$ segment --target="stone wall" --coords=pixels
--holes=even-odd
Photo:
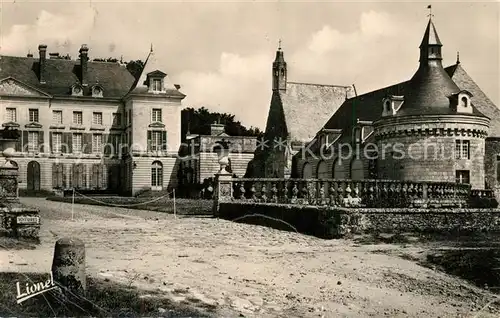
[[[394,208],[378,209],[374,208],[354,209],[336,208],[280,204],[260,203],[245,203],[223,202],[219,204],[218,217],[233,221],[266,226],[282,230],[294,231],[327,239],[346,237],[354,234],[377,233],[400,233],[404,232],[423,233],[440,233],[444,234],[483,231],[500,232],[500,209],[426,209]]]
[[[500,155],[500,138],[487,138],[485,142],[485,156],[484,160],[485,172],[485,181],[487,188],[492,189],[494,192],[497,200],[500,200],[500,186],[499,182],[500,178],[499,163],[498,157],[496,157]]]

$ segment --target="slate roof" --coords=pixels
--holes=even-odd
[[[435,27],[434,24],[430,18],[426,29],[424,35],[423,39],[421,43],[421,47],[425,45],[442,45]]]
[[[293,82],[287,82],[286,87],[286,91],[280,91],[279,94],[289,137],[292,142],[309,142],[315,137],[317,132],[322,128],[328,118],[350,97],[354,95],[352,87],[346,86],[325,85]]]
[[[382,99],[388,95],[403,95],[407,94],[409,81],[406,81],[351,98],[344,102],[333,116],[327,122],[323,127],[327,129],[343,129],[343,136],[350,136],[352,128],[357,119],[369,121],[375,121],[379,119],[382,111]],[[474,107],[476,115],[484,114],[491,119],[489,136],[500,136],[500,109],[486,96],[472,79],[465,71],[459,63],[445,68],[446,73],[461,90],[467,90],[473,94],[471,100]]]
[[[146,82],[148,74],[156,73],[160,71],[160,67],[156,58],[155,52],[151,49],[145,62],[144,67],[140,75],[134,82],[131,88],[131,93],[148,93],[148,86]],[[163,95],[161,94],[172,96],[185,97],[185,95],[178,91],[176,87],[170,82],[168,77],[166,73],[160,72],[165,75],[164,80],[163,78],[165,91],[158,95]]]
[[[39,64],[39,58],[6,56],[1,55],[0,58],[0,79],[11,77],[23,83],[27,84],[51,95],[56,96],[69,96],[71,86],[76,83],[80,83],[80,62],[77,60],[55,59],[46,58],[46,63],[45,84],[40,84],[38,76]],[[120,99],[128,93],[135,79],[126,68],[118,63],[100,62],[96,62],[88,61],[88,79],[89,87],[98,82],[103,88],[103,97]]]

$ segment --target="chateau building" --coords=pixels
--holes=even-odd
[[[258,145],[255,154],[255,160],[251,167],[252,175],[259,177],[290,177],[294,169],[292,166],[293,162],[292,158],[299,152],[304,143],[311,141],[315,136],[317,131],[324,125],[326,119],[332,115],[347,99],[354,96],[354,87],[338,85],[328,85],[294,82],[288,81],[288,71],[283,51],[279,47],[272,68],[272,94],[264,138],[265,144]]]
[[[107,189],[124,194],[132,194],[142,189],[161,190],[175,187],[177,183],[178,152],[180,144],[180,123],[181,101],[186,96],[179,91],[180,86],[171,84],[167,75],[158,67],[152,47],[141,74],[135,78],[122,63],[89,61],[88,54],[89,48],[83,44],[77,61],[51,53],[47,58],[47,46],[42,44],[39,48],[39,59],[30,54],[26,57],[0,56],[0,117],[3,126],[15,127],[21,131],[21,137],[15,149],[14,159],[19,167],[20,176],[19,185],[21,189],[35,190],[70,189]]]
[[[181,158],[179,175],[180,191],[183,195],[194,196],[198,195],[201,188],[209,179],[213,179],[216,173],[220,171],[219,156],[219,148],[227,147],[229,163],[229,169],[232,174],[237,177],[244,177],[247,173],[248,166],[254,158],[254,153],[256,149],[257,137],[249,136],[232,136],[227,134],[223,124],[213,123],[210,127],[210,135],[195,135],[188,133],[186,137],[186,144],[182,146],[180,152]]]
[[[465,71],[457,55],[457,63],[445,68],[442,64],[442,44],[432,20],[429,19],[420,47],[420,59],[418,69],[410,80],[357,96],[347,94],[345,99],[330,103],[330,110],[323,108],[323,101],[311,93],[300,97],[308,102],[300,113],[294,113],[296,118],[300,118],[304,123],[314,120],[318,126],[313,135],[304,134],[302,148],[296,153],[292,153],[292,169],[290,175],[297,178],[371,179],[384,179],[422,181],[442,181],[470,183],[473,189],[491,188],[498,192],[500,175],[500,111]],[[276,126],[274,118],[283,118],[281,123],[297,122],[286,120],[286,105],[282,106],[283,111],[272,105],[282,103],[282,95],[288,87],[286,80],[287,71],[282,52],[278,50],[275,65],[280,64],[284,68],[283,72],[274,74],[273,97],[265,133],[278,131],[283,134],[294,130],[287,127]],[[275,151],[267,147],[263,156],[272,157]],[[262,161],[266,171],[274,169],[270,162]],[[330,114],[314,114],[318,106]]]

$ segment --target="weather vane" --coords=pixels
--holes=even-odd
[[[430,5],[428,5],[427,9],[429,9],[429,12],[428,17],[433,17],[434,15],[432,13],[432,6]]]

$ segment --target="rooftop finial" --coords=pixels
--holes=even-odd
[[[151,54],[153,51],[153,45],[151,42],[150,50]]]
[[[458,50],[457,52],[457,57],[456,64],[460,64],[460,58]]]
[[[432,7],[433,6],[429,5],[428,4],[427,9],[429,9],[429,13],[428,15],[429,19],[433,19],[431,18],[435,15],[432,14]]]
[[[279,41],[278,50],[282,50],[281,49],[282,40],[280,38]]]

